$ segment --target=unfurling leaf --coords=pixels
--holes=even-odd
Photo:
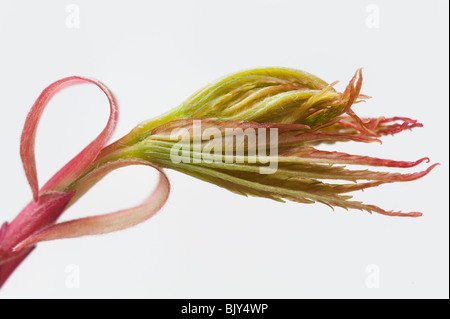
[[[342,194],[397,181],[412,181],[425,175],[434,168],[436,164],[421,172],[405,174],[379,172],[357,169],[349,169],[342,165],[361,165],[405,168],[415,166],[428,159],[424,158],[414,162],[397,161],[318,150],[309,145],[327,138],[333,140],[348,139],[354,136],[349,134],[342,136],[332,132],[313,132],[301,125],[285,124],[260,124],[255,122],[221,121],[210,119],[201,120],[177,120],[156,128],[148,138],[129,150],[124,156],[137,157],[150,161],[162,167],[174,169],[220,186],[238,194],[263,197],[279,200],[286,199],[303,203],[321,202],[330,206],[359,209],[386,215],[401,216],[420,216],[420,213],[411,213],[389,212],[377,207],[350,200],[351,196]],[[274,155],[271,133],[276,132],[276,151]],[[216,133],[211,137],[212,127]]]
[[[416,180],[428,174],[438,163],[416,173],[390,173],[358,168],[354,166],[409,168],[431,160],[425,157],[414,161],[399,161],[316,149],[316,145],[340,142],[379,142],[381,138],[423,125],[407,117],[390,117],[359,118],[352,108],[370,97],[359,93],[362,86],[362,73],[360,68],[341,94],[334,89],[335,82],[330,84],[306,72],[284,68],[259,68],[231,74],[201,89],[173,110],[159,117],[143,122],[118,141],[106,146],[117,122],[118,110],[112,94],[107,87],[97,80],[75,76],[56,81],[44,90],[30,110],[22,133],[20,153],[26,175],[33,194],[33,201],[10,223],[4,223],[0,229],[0,287],[38,242],[89,235],[103,234],[131,227],[150,218],[165,204],[170,188],[168,180],[162,169],[169,168],[195,177],[241,195],[263,197],[278,201],[290,200],[302,203],[322,203],[332,207],[352,208],[392,216],[422,216],[419,212],[404,213],[391,211],[352,200],[349,193],[388,183]],[[39,189],[34,154],[34,143],[38,122],[47,103],[60,89],[80,82],[93,83],[105,93],[110,105],[110,116],[106,126],[97,138],[86,147]],[[123,166],[137,164],[151,166],[160,172],[160,181],[152,195],[140,205],[113,213],[57,223],[59,216],[108,173]]]

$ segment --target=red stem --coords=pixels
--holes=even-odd
[[[17,267],[28,255],[34,247],[28,247],[18,251],[14,249],[20,242],[34,233],[50,225],[54,224],[63,211],[70,200],[74,196],[75,192],[68,193],[53,193],[41,196],[38,201],[29,203],[15,219],[10,224],[4,223],[0,231],[0,288]]]

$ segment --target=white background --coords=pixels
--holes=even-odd
[[[172,193],[166,206],[151,220],[132,229],[103,236],[42,243],[16,271],[0,292],[0,298],[387,298],[449,298],[449,188],[448,1],[98,1],[0,1],[0,134],[1,138],[0,193],[0,220],[12,220],[31,198],[19,157],[20,134],[28,110],[43,88],[55,80],[70,75],[94,76],[110,87],[117,97],[121,114],[114,140],[121,137],[141,121],[166,112],[206,84],[231,72],[262,66],[285,66],[309,71],[329,82],[339,80],[338,89],[342,90],[357,68],[364,67],[363,93],[374,97],[367,103],[358,105],[354,110],[361,116],[406,116],[420,120],[425,127],[384,138],[383,145],[350,143],[335,146],[337,150],[400,160],[413,160],[426,156],[442,164],[423,179],[414,182],[390,184],[355,194],[355,198],[388,209],[424,212],[424,217],[416,219],[392,218],[358,211],[332,210],[323,205],[284,204],[264,199],[242,197],[171,170]],[[41,121],[36,142],[39,177],[41,184],[99,133],[106,121],[108,106],[105,98],[95,86],[82,85],[66,89],[51,101]],[[150,192],[156,181],[156,172],[142,166],[115,171],[63,215],[63,220],[115,210],[136,204]],[[79,28],[69,17],[79,9]],[[79,286],[71,286],[73,276],[79,274]],[[370,285],[378,273],[379,286]],[[415,171],[428,167],[422,163]]]

